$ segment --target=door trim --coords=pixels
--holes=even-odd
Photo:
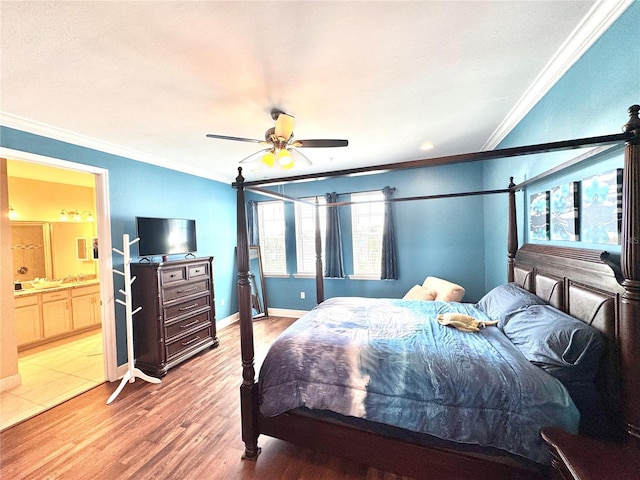
[[[109,184],[108,170],[101,168],[23,151],[0,147],[0,156],[12,159],[78,171],[93,174],[95,179],[96,209],[97,230],[102,254],[98,257],[102,318],[102,329],[103,351],[105,379],[111,382],[118,380],[117,356],[115,324],[115,309],[113,283],[113,264],[110,219]]]

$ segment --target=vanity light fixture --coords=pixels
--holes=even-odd
[[[72,220],[78,222],[82,221],[84,215],[86,214],[86,222],[93,222],[94,218],[91,212],[87,210],[80,212],[76,208],[76,210],[68,210],[63,209],[60,213],[59,217],[60,221],[65,221]]]
[[[10,220],[14,220],[20,217],[18,213],[12,206],[13,205],[9,205],[9,210],[8,215]]]

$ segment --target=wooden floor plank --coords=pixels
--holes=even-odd
[[[240,460],[244,449],[240,431],[239,388],[241,381],[239,326],[235,323],[219,332],[220,347],[202,353],[174,368],[156,385],[139,380],[127,385],[111,405],[105,404],[119,383],[106,383],[30,419],[0,432],[0,479],[38,479],[100,480],[104,479],[257,480],[307,479],[314,480],[408,480],[403,477],[292,445],[273,438],[260,437],[262,453],[256,462]],[[271,342],[295,319],[272,317],[255,322],[256,372]]]

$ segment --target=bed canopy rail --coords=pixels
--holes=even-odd
[[[308,174],[270,179],[245,182],[244,187],[265,186],[313,180],[320,180],[337,177],[357,175],[368,173],[382,173],[386,171],[399,170],[451,164],[529,155],[539,153],[546,153],[588,147],[595,147],[609,145],[620,145],[632,140],[634,136],[633,131],[624,131],[623,133],[577,139],[524,146],[437,157],[425,159],[340,170],[317,174]]]
[[[315,203],[310,201],[289,196],[276,192],[258,187],[245,187],[244,190],[260,194],[271,198],[298,203],[315,207],[315,238],[316,272],[315,276],[316,284],[316,304],[324,302],[324,276],[323,271],[322,248],[319,207],[329,207],[348,206],[357,203],[373,203],[380,202],[391,203],[424,200],[442,199],[497,194],[510,193],[514,191],[513,177],[508,189],[499,189],[482,191],[460,192],[455,193],[405,197],[393,198],[382,200],[370,200],[361,202],[345,201],[319,204],[317,195]],[[239,174],[237,182],[233,185],[238,186],[238,179],[242,177],[242,168],[239,166]],[[358,192],[344,192],[337,195],[345,195]]]
[[[640,133],[639,105],[629,107],[629,122],[624,126],[623,133],[610,135],[458,155],[407,162],[344,170],[322,174],[314,174],[260,181],[245,182],[241,167],[233,186],[237,191],[237,215],[238,295],[240,322],[242,366],[241,402],[242,436],[245,447],[244,458],[255,460],[260,452],[257,439],[260,434],[260,414],[258,406],[258,385],[255,379],[253,333],[253,320],[251,314],[247,227],[245,205],[245,189],[254,191],[260,186],[275,185],[280,183],[337,177],[361,173],[413,168],[517,156],[594,146],[601,147],[587,154],[591,158],[611,152],[621,144],[625,143],[622,197],[622,218],[620,269],[623,278],[621,282],[619,334],[618,338],[622,379],[622,409],[627,432],[640,438],[640,362],[638,358],[640,350]],[[518,245],[515,192],[524,187],[526,183],[515,185],[512,178],[508,188],[493,193],[508,193],[508,265],[507,276],[509,281],[513,281],[513,266]],[[411,199],[444,198],[451,195],[415,197]],[[556,168],[553,173],[576,163],[571,161]],[[263,419],[266,425],[271,425],[272,419]],[[394,198],[390,201],[406,201],[410,200]],[[318,298],[323,298],[322,290],[318,290]],[[487,192],[469,192],[469,194],[483,194]]]

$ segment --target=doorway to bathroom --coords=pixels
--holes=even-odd
[[[54,312],[49,318],[62,319],[59,326],[50,321],[40,327],[50,330],[37,332],[40,338],[30,338],[29,322],[16,329],[18,340],[23,345],[18,348],[18,373],[21,384],[1,392],[0,429],[6,428],[52,407],[108,380],[114,381],[118,379],[114,325],[113,290],[111,268],[111,235],[109,221],[107,171],[90,166],[19,152],[0,149],[0,154],[19,167],[21,186],[25,181],[48,182],[45,188],[73,190],[74,184],[87,181],[94,196],[93,208],[76,208],[68,195],[52,193],[46,198],[38,194],[37,199],[49,205],[64,197],[65,205],[55,205],[57,218],[47,218],[49,232],[58,231],[44,245],[51,257],[47,275],[40,276],[37,282],[25,282],[23,290],[15,292],[16,312],[20,309],[22,315],[43,315],[43,311]],[[9,213],[14,212],[14,220],[19,223],[20,207],[12,201],[11,177],[9,179]],[[21,208],[30,215],[44,215],[40,207]],[[64,246],[56,260],[54,241]],[[13,246],[9,250],[3,245],[2,255],[12,255]],[[22,247],[27,248],[38,243],[22,242]],[[13,169],[8,167],[8,177],[12,176]],[[24,222],[35,218],[23,217]],[[88,216],[94,224],[89,227]],[[66,218],[62,218],[63,213],[71,214]],[[28,256],[33,252],[20,252]],[[72,264],[81,267],[71,269]],[[17,322],[25,319],[16,317]]]

